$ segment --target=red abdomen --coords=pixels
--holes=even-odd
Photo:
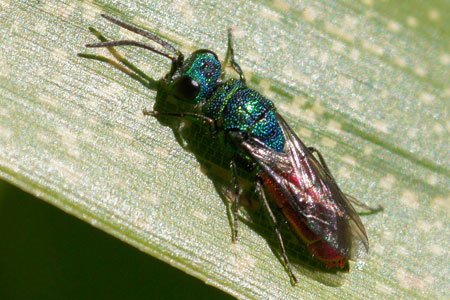
[[[283,214],[295,231],[296,233],[307,246],[307,248],[313,257],[319,260],[328,268],[339,268],[343,269],[348,267],[348,259],[339,254],[323,240],[308,228],[303,216],[291,206],[282,190],[269,178],[263,173],[261,177],[263,181],[265,189],[282,211]]]

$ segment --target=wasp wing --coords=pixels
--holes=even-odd
[[[341,255],[349,259],[361,258],[367,253],[369,246],[367,235],[361,220],[344,193],[340,189],[332,176],[325,167],[320,164],[310,151],[296,135],[281,116],[277,113],[277,119],[282,129],[286,141],[284,152],[280,153],[266,147],[262,142],[255,138],[240,139],[239,143],[241,148],[252,158],[270,180],[276,184],[288,200],[290,205],[302,215],[309,229],[325,241]]]

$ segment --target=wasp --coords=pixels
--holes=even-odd
[[[279,221],[273,212],[269,201],[273,201],[298,237],[305,243],[309,252],[327,268],[334,268],[348,270],[348,261],[362,258],[368,253],[369,243],[366,231],[351,202],[364,206],[362,203],[342,192],[331,173],[322,155],[315,148],[306,146],[277,111],[272,101],[247,86],[245,76],[234,57],[231,29],[228,33],[228,53],[229,63],[239,77],[223,80],[223,73],[227,62],[222,65],[217,55],[211,50],[203,49],[195,51],[185,58],[182,52],[160,37],[107,15],[101,15],[107,20],[123,28],[145,37],[163,47],[159,50],[148,44],[132,40],[106,41],[85,45],[91,48],[101,47],[134,46],[146,49],[171,60],[171,69],[163,80],[163,87],[169,94],[182,101],[192,104],[192,110],[181,113],[143,110],[145,115],[193,118],[210,125],[212,133],[222,132],[225,137],[223,143],[227,144],[232,158],[229,164],[231,171],[235,193],[233,205],[233,241],[237,240],[238,231],[239,183],[237,176],[237,160],[244,160],[251,165],[255,176],[255,191],[268,213],[273,224],[280,245],[282,258],[291,279],[297,282],[286,253]],[[365,207],[374,212],[382,209]],[[81,55],[90,58],[97,58],[92,55]]]

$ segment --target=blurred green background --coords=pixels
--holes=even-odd
[[[15,299],[234,299],[228,295],[132,247],[42,201],[3,181],[0,182],[0,299],[6,300]]]

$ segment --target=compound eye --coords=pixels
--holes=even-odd
[[[200,91],[200,87],[199,83],[188,76],[182,76],[175,81],[173,85],[173,91],[174,95],[182,100],[188,101],[193,100],[194,100]]]

